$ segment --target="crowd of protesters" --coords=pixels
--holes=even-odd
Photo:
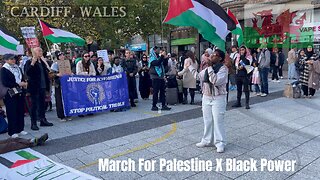
[[[27,111],[31,116],[31,130],[40,130],[37,124],[38,120],[41,126],[54,126],[46,119],[46,110],[52,108],[51,93],[54,92],[57,117],[63,121],[70,121],[73,117],[65,117],[61,91],[60,79],[62,75],[59,70],[58,61],[69,60],[71,69],[70,75],[101,76],[125,72],[127,77],[129,100],[131,108],[137,107],[138,91],[142,100],[148,100],[152,94],[151,111],[172,110],[167,104],[195,104],[195,93],[198,89],[202,95],[202,108],[204,120],[204,135],[197,147],[215,145],[218,152],[223,152],[225,144],[225,135],[223,121],[225,109],[228,98],[228,91],[236,91],[237,95],[236,103],[232,107],[241,107],[241,96],[245,94],[245,108],[250,110],[250,92],[254,91],[257,96],[266,97],[269,93],[269,80],[277,84],[283,77],[283,67],[286,60],[288,64],[288,79],[299,81],[304,97],[311,98],[320,87],[319,82],[320,63],[317,55],[314,51],[312,45],[298,51],[296,47],[292,47],[286,56],[281,49],[275,48],[270,49],[266,48],[250,49],[245,46],[232,46],[229,54],[217,49],[207,48],[198,61],[193,51],[186,51],[179,56],[156,47],[150,49],[149,55],[143,54],[139,60],[135,53],[126,49],[123,54],[114,55],[111,51],[108,56],[110,62],[106,62],[93,52],[84,52],[73,57],[66,57],[64,53],[60,51],[54,52],[55,62],[44,58],[42,48],[36,48],[31,51],[27,51],[25,56],[20,59],[10,53],[3,56],[4,62],[0,63],[1,73],[1,83],[7,92],[3,98],[8,122],[8,135],[15,138],[28,133],[24,130],[24,117]],[[125,111],[129,108],[118,109],[113,111]],[[190,101],[187,100],[190,93]],[[161,103],[161,109],[157,104]]]

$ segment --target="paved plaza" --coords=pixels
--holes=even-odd
[[[30,132],[29,127],[29,117],[26,117],[26,130],[31,133],[25,137],[30,138],[48,132],[50,138],[46,146],[37,147],[33,149],[56,161],[102,179],[207,179],[319,179],[320,155],[320,97],[318,93],[313,99],[292,99],[284,98],[282,94],[284,85],[287,81],[283,79],[281,83],[270,82],[271,95],[265,98],[257,97],[252,94],[251,103],[251,109],[247,110],[243,108],[233,109],[229,107],[225,117],[225,121],[228,143],[224,153],[219,154],[214,147],[198,148],[194,145],[200,141],[203,131],[203,123],[200,102],[201,95],[197,95],[198,105],[181,105],[173,106],[173,112],[154,112],[150,111],[151,100],[144,101],[140,100],[137,107],[125,112],[114,113],[110,112],[82,118],[76,118],[69,122],[59,122],[54,111],[48,113],[48,119],[54,123],[54,127],[42,128],[37,132]],[[188,160],[194,158],[202,160],[211,160],[213,164],[213,171],[207,172],[190,171],[186,172],[177,172],[159,171],[157,163],[154,171],[114,172],[99,172],[98,158],[108,158],[116,160],[124,160],[131,159],[137,162],[142,158],[152,160],[167,159]],[[258,167],[260,159],[277,160],[296,160],[296,167],[294,171],[286,172],[277,172],[259,171],[255,172],[233,171],[216,171],[217,159],[222,159],[223,167],[227,158],[235,158],[239,160],[248,160],[253,159],[258,161]],[[236,99],[234,90],[230,95],[230,105]],[[1,135],[0,139],[7,138],[7,135]]]

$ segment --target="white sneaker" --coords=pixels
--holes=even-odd
[[[200,148],[212,146],[213,145],[202,142],[199,142],[201,143],[197,143],[196,146],[196,147]]]
[[[266,95],[268,94],[263,93],[259,96],[264,97],[268,96]]]
[[[27,135],[29,133],[25,131],[22,131],[18,134],[21,135]]]
[[[280,76],[280,79],[283,79],[283,76]]]
[[[282,81],[278,80],[275,82],[279,83]]]
[[[65,118],[61,119],[60,118],[60,122],[66,122],[68,120]]]
[[[261,96],[261,93],[256,93],[256,96]]]
[[[224,147],[222,145],[221,147],[217,147],[217,153],[223,153],[224,151]]]
[[[18,138],[20,136],[18,134],[14,134],[10,137],[13,138]]]

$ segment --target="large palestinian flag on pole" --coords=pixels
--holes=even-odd
[[[19,45],[19,41],[6,30],[5,29],[0,27],[0,46],[4,47],[3,48],[15,51],[17,51],[17,46]]]
[[[80,37],[77,35],[67,31],[54,27],[43,21],[39,20],[44,38],[45,38],[53,43],[73,43],[79,46],[83,46],[85,44],[85,40]]]
[[[203,38],[207,40],[218,47],[225,52],[225,45],[226,37],[232,30],[236,29],[236,25],[234,21],[230,18],[223,8],[217,4],[213,1],[209,0],[170,0],[169,9],[166,17],[164,22],[170,24],[177,26],[191,26],[197,29]]]
[[[235,16],[229,9],[228,7],[227,12],[227,13],[232,20],[236,23],[236,29],[233,30],[232,33],[238,36],[237,37],[238,46],[241,46],[242,45],[244,41],[243,40],[243,32],[240,24],[238,20]]]

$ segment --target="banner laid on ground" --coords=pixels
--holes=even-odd
[[[13,180],[31,180],[38,179],[36,180],[59,179],[69,179],[86,180],[90,179],[91,180],[97,180],[99,179],[81,172],[69,167],[53,161],[47,157],[29,148],[25,149],[19,150],[3,154],[0,154],[0,179]]]
[[[65,116],[71,116],[82,115],[116,109],[125,107],[129,107],[129,101],[127,81],[125,72],[124,73],[116,74],[104,76],[64,76],[61,78],[62,94]]]

